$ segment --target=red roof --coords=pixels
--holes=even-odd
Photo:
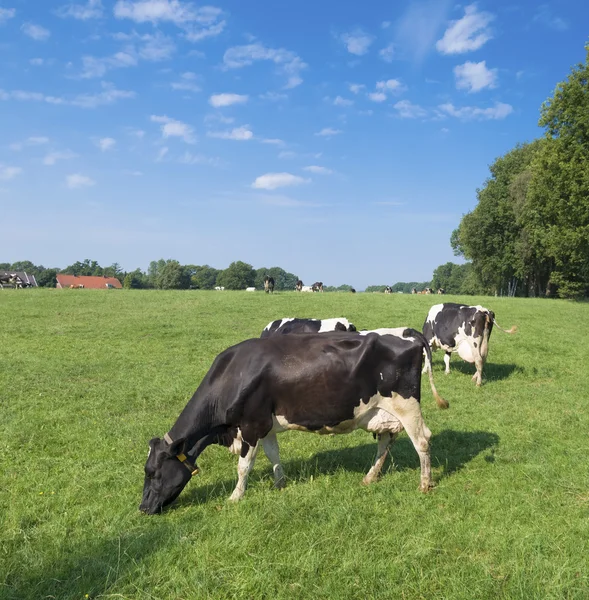
[[[121,289],[122,286],[119,280],[113,277],[97,276],[80,276],[59,274],[56,276],[57,280],[57,287],[65,288],[76,287],[74,288],[82,287],[86,289],[106,289],[110,287]]]

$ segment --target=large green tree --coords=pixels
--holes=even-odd
[[[251,265],[240,261],[235,261],[230,264],[228,268],[219,273],[217,280],[217,285],[222,286],[229,290],[241,290],[255,285],[256,272]]]
[[[221,271],[208,265],[196,266],[191,277],[191,284],[195,289],[212,290],[216,285],[217,277]]]

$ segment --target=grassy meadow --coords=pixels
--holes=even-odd
[[[374,457],[377,445],[368,432],[322,437],[294,431],[278,436],[288,484],[284,491],[275,491],[269,463],[261,450],[244,500],[235,505],[226,501],[236,481],[237,457],[214,445],[200,457],[201,474],[193,479],[170,510],[152,518],[139,513],[148,440],[169,430],[219,351],[246,338],[257,337],[269,321],[283,316],[322,317],[346,316],[361,329],[406,325],[420,329],[430,306],[441,300],[436,296],[328,293],[318,294],[275,293],[54,290],[32,290],[0,290],[0,599],[340,599],[406,599],[589,598],[589,349],[585,343],[589,304],[527,299],[443,297],[491,307],[502,327],[519,326],[516,336],[493,331],[484,383],[480,390],[470,381],[475,368],[453,356],[450,375],[443,374],[443,353],[434,354],[434,375],[439,392],[451,403],[448,411],[437,410],[426,380],[421,383],[424,418],[433,433],[431,454],[436,489],[426,495],[419,493],[419,460],[406,434],[399,436],[379,482],[366,488],[360,484]]]

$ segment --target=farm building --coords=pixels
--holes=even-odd
[[[26,272],[14,271],[0,271],[0,288],[5,287],[15,287],[19,288],[26,287],[38,287],[38,285],[34,275],[27,274]]]
[[[113,277],[99,276],[80,276],[59,274],[56,276],[57,282],[56,287],[64,289],[69,288],[92,289],[113,289],[111,288],[121,289],[122,286],[119,280]]]

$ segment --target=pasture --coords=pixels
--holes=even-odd
[[[200,459],[201,474],[193,479],[170,510],[152,518],[138,513],[148,440],[169,430],[219,351],[248,337],[257,337],[268,322],[280,317],[347,317],[361,329],[407,325],[420,329],[430,306],[441,301],[439,296],[328,293],[318,294],[275,293],[52,290],[38,289],[0,292],[0,581],[0,599],[37,599],[127,598],[131,599],[418,598],[589,598],[589,376],[586,338],[589,305],[564,301],[443,296],[443,300],[482,304],[493,310],[502,327],[519,326],[512,337],[493,330],[483,386],[478,390],[470,380],[475,368],[453,355],[450,376],[443,375],[443,352],[434,353],[434,376],[439,392],[451,403],[448,412],[437,409],[425,378],[422,382],[423,418],[433,432],[431,454],[436,489],[426,495],[419,493],[419,459],[405,433],[400,435],[380,481],[366,488],[360,484],[374,457],[377,443],[363,431],[346,436],[317,436],[293,431],[278,436],[288,487],[275,492],[268,459],[260,452],[244,501],[235,505],[226,502],[236,480],[237,458],[222,447],[210,446]]]

